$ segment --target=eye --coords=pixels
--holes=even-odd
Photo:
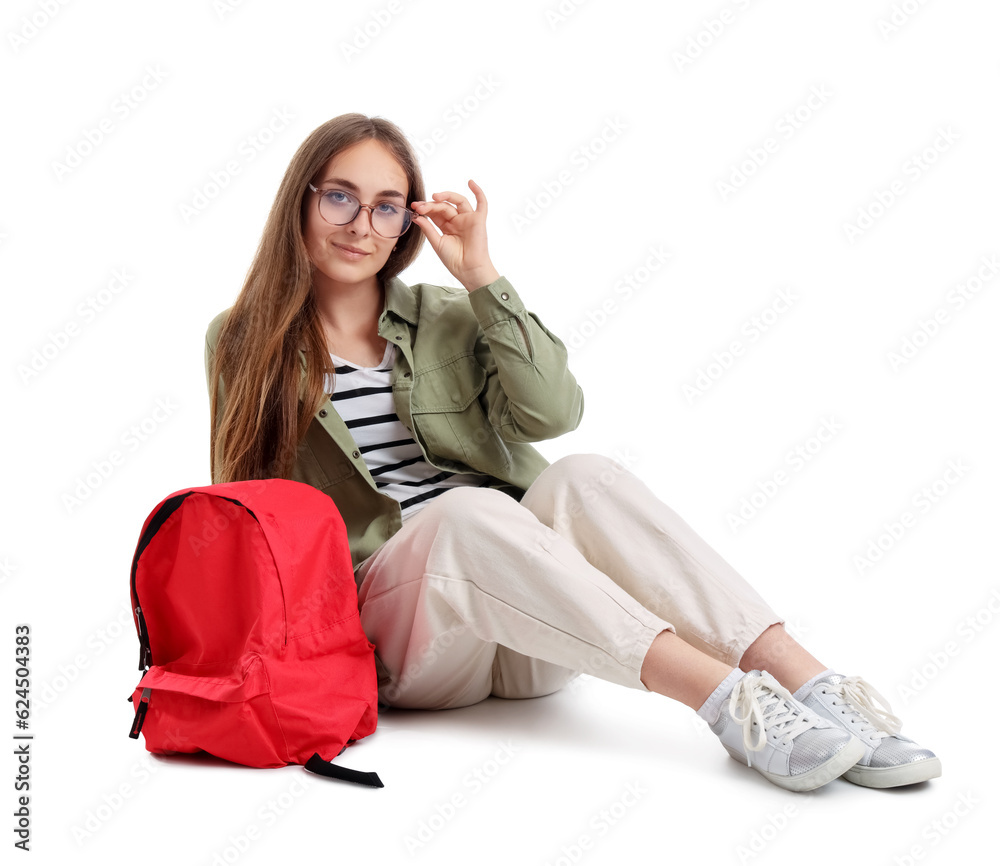
[[[347,203],[353,200],[353,198],[350,194],[340,190],[331,190],[326,193],[327,200],[334,204],[342,204]]]
[[[400,213],[400,207],[390,202],[386,201],[387,202],[380,202],[377,206],[380,213],[392,216],[396,215]]]

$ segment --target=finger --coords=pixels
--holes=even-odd
[[[448,202],[456,207],[459,213],[472,212],[473,208],[466,197],[454,191],[447,191],[443,192],[438,192],[433,194],[432,198],[439,202]]]
[[[418,212],[422,212],[428,214],[432,213],[454,215],[458,213],[456,206],[448,202],[426,201],[414,205],[414,209]]]
[[[442,236],[436,229],[433,223],[425,215],[418,215],[413,221],[418,228],[422,232],[434,251],[438,252],[440,241]]]
[[[480,212],[485,216],[488,210],[486,197],[481,187],[472,180],[470,179],[468,184],[475,195],[477,203],[477,212]]]
[[[445,226],[458,217],[459,213],[453,205],[449,203],[429,202],[423,202],[414,208],[417,213],[426,217],[439,227]]]

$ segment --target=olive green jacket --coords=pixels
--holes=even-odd
[[[386,283],[385,307],[378,323],[378,334],[399,347],[391,376],[395,410],[401,422],[409,429],[430,464],[442,470],[478,473],[492,478],[490,485],[519,499],[548,462],[529,442],[552,438],[577,428],[583,413],[583,392],[568,369],[566,346],[529,311],[504,276],[473,291],[421,283],[409,287],[398,277]],[[318,409],[301,444],[291,478],[314,486],[332,497],[347,525],[354,568],[402,527],[399,502],[378,491],[354,439],[329,400]],[[211,390],[210,372],[216,341],[230,307],[211,320],[206,335],[206,376]],[[220,382],[219,415],[224,397],[224,382]]]

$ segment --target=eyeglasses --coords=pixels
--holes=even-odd
[[[372,228],[378,235],[387,238],[401,237],[409,229],[416,212],[393,202],[385,201],[373,205],[360,203],[357,197],[343,190],[337,189],[319,189],[309,182],[308,187],[319,195],[319,214],[327,222],[336,226],[346,225],[356,219],[362,208],[369,208]]]

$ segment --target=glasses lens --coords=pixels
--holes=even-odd
[[[351,222],[358,213],[360,204],[357,198],[346,192],[339,190],[329,190],[321,197],[320,206],[321,216],[327,221],[335,225],[341,225]]]
[[[403,234],[409,226],[410,220],[409,212],[404,208],[390,202],[382,202],[374,206],[371,212],[373,229],[379,234],[388,238],[397,237]]]
[[[382,202],[372,206],[371,215],[372,229],[381,236],[389,238],[401,236],[409,227],[411,220],[409,210],[391,202]],[[353,195],[342,190],[329,190],[320,198],[320,213],[324,220],[334,225],[344,225],[353,221],[357,216],[361,208],[359,200]]]

